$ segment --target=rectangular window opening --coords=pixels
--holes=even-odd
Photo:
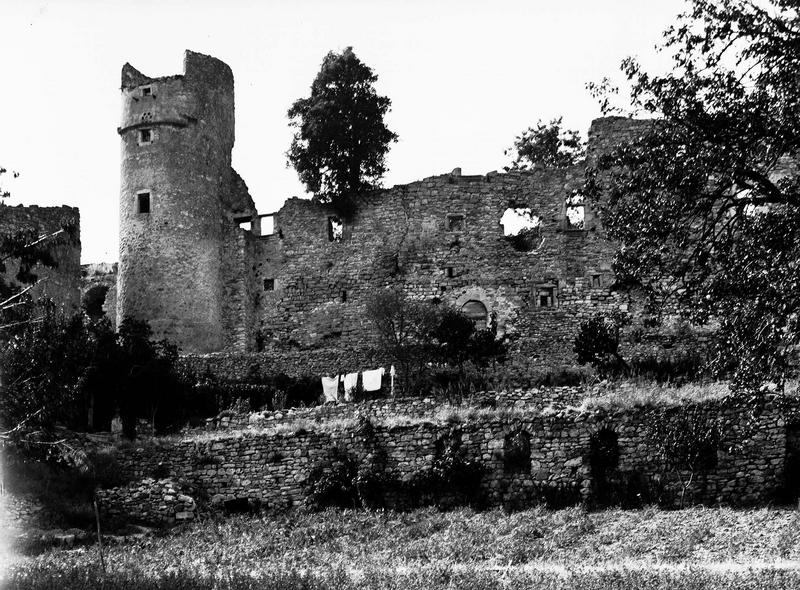
[[[452,267],[447,267],[446,270],[446,274],[447,278],[453,278],[454,276],[454,268]]]
[[[261,234],[263,236],[274,235],[275,231],[275,218],[274,214],[265,214],[260,216]]]
[[[338,217],[333,216],[328,218],[328,240],[332,242],[341,242],[343,235],[343,224]]]
[[[448,232],[460,232],[464,231],[465,225],[465,220],[464,215],[454,215],[447,215],[447,222],[446,226]]]
[[[595,288],[600,288],[601,286],[601,275],[597,274],[593,274],[592,277],[592,287]]]
[[[142,145],[152,143],[152,129],[139,129],[139,144]]]
[[[150,86],[146,86],[141,88],[141,94],[144,98],[144,96],[151,96],[152,94],[152,89]]]
[[[137,193],[137,212],[141,214],[150,214],[150,192]]]
[[[274,291],[275,287],[275,279],[273,278],[265,278],[263,281],[264,290],[267,291]]]
[[[539,287],[537,291],[537,303],[538,307],[555,307],[554,287]]]
[[[573,230],[581,230],[585,229],[585,213],[584,196],[577,192],[575,192],[567,197],[565,203],[566,207],[565,216],[565,221],[566,229]]]
[[[341,291],[340,301],[343,303],[347,301],[347,293],[344,289],[343,291]]]

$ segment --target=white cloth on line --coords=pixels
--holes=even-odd
[[[381,378],[385,371],[384,367],[369,371],[365,371],[362,373],[363,385],[364,391],[378,391],[381,387]]]
[[[393,365],[391,365],[389,374],[390,374],[391,377],[394,377],[396,374],[395,366]]]
[[[323,376],[321,378],[324,396],[326,402],[331,401],[338,401],[338,388],[340,376],[336,375],[334,378]]]
[[[344,393],[345,401],[352,401],[353,393],[357,386],[359,372],[351,373],[345,375],[343,379],[344,387]]]

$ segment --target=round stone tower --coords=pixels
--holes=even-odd
[[[234,83],[231,69],[220,60],[186,50],[183,75],[149,78],[128,64],[122,68],[122,122],[118,131],[122,139],[120,210],[120,248],[117,315],[118,325],[126,316],[146,320],[157,338],[166,338],[175,343],[185,352],[211,352],[223,349],[223,279],[222,266],[223,198],[231,182],[231,152],[234,142]]]

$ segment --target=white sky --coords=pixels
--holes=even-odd
[[[509,161],[502,153],[525,127],[563,114],[565,124],[584,133],[600,109],[585,89],[585,83],[618,74],[619,61],[629,54],[662,67],[666,60],[652,49],[684,4],[681,0],[440,1],[322,0],[228,1],[178,0],[66,0],[56,1],[0,0],[0,165],[22,173],[15,181],[4,175],[4,186],[13,193],[9,203],[80,206],[83,262],[117,261],[118,241],[120,70],[126,60],[149,77],[181,73],[185,48],[219,57],[232,67],[236,82],[236,143],[232,159],[262,213],[276,211],[287,197],[305,195],[294,171],[284,165],[292,133],[285,113],[294,100],[307,94],[325,53],[352,45],[357,55],[379,75],[378,91],[394,101],[386,123],[401,139],[390,149],[385,187],[463,168],[463,174],[480,174],[500,168]]]

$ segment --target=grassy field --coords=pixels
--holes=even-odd
[[[7,567],[3,588],[236,588],[324,589],[375,588],[437,589],[442,588],[616,588],[621,589],[800,588],[800,512],[786,509],[735,510],[723,508],[694,508],[678,511],[645,510],[588,512],[574,508],[557,511],[534,509],[515,513],[424,510],[406,513],[332,510],[314,514],[295,512],[281,515],[237,517],[200,522],[154,537],[115,544],[106,548],[107,574],[100,574],[97,546],[51,551],[35,557],[19,557]]]

